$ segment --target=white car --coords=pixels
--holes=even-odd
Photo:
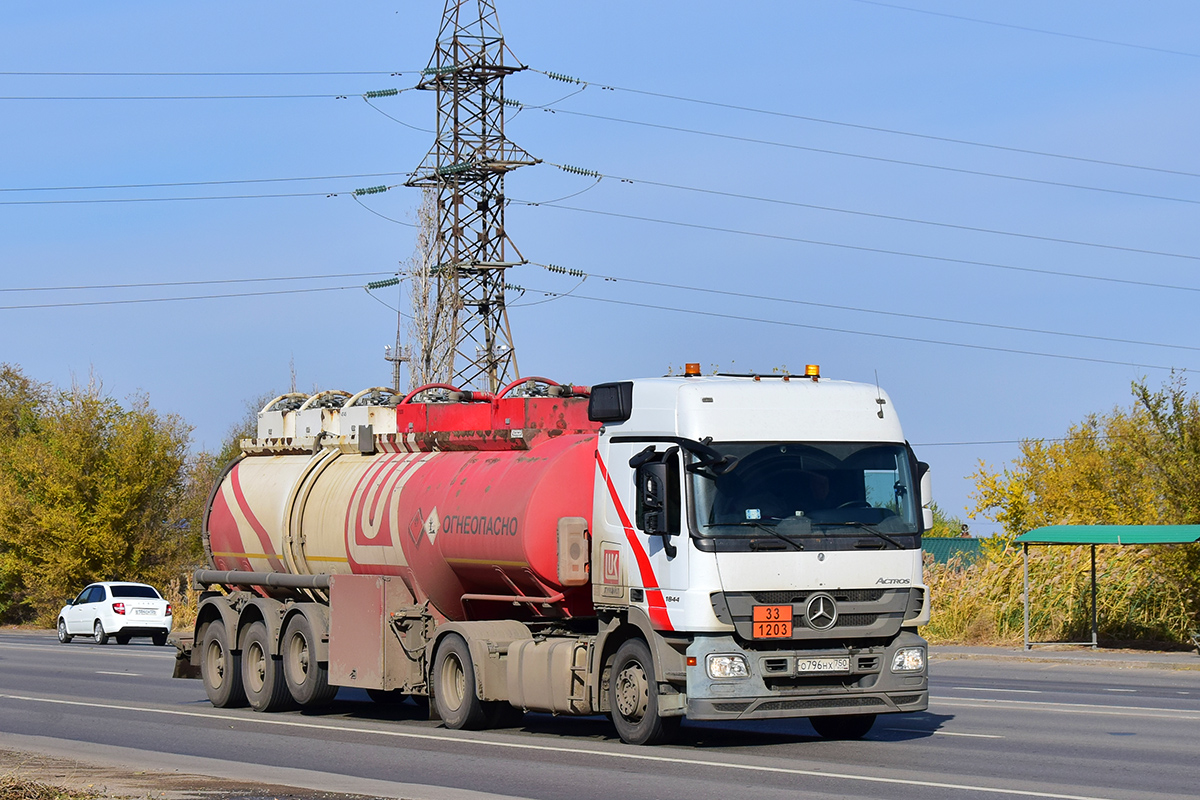
[[[75,636],[91,636],[97,644],[106,644],[110,635],[120,644],[127,644],[132,637],[151,637],[155,645],[164,645],[172,628],[172,607],[155,588],[146,584],[126,582],[102,582],[89,585],[72,601],[60,611],[57,625],[59,641],[66,644]]]

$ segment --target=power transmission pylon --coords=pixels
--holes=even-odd
[[[452,350],[451,381],[458,386],[492,391],[519,375],[505,301],[505,270],[525,262],[504,228],[504,174],[518,167],[538,162],[504,137],[504,77],[525,69],[503,42],[494,0],[447,0],[437,46],[418,87],[437,92],[437,140],[406,185],[432,188],[437,193],[435,238],[431,271],[436,279],[436,296],[453,305],[450,331]]]

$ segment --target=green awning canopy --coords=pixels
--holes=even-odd
[[[1200,541],[1200,525],[1057,525],[1038,528],[1017,536],[1015,542],[1026,544],[1075,544],[1079,545],[1096,544],[1137,545],[1179,543],[1192,543]]]

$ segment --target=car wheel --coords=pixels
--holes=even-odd
[[[96,644],[101,645],[105,645],[108,641],[108,634],[104,631],[102,623],[98,620],[96,620],[93,629],[93,637]]]
[[[162,646],[166,645],[168,637],[168,633],[156,633],[151,635],[152,641],[155,646]]]
[[[438,715],[449,729],[477,730],[485,727],[488,720],[485,708],[476,694],[474,670],[467,642],[458,634],[449,634],[439,646],[433,664],[433,701]]]
[[[809,721],[818,734],[826,739],[837,740],[850,740],[863,738],[870,730],[876,719],[876,715],[872,714],[862,715],[841,715],[810,717]]]
[[[682,717],[661,717],[658,708],[658,690],[654,675],[652,655],[647,644],[642,639],[629,639],[618,648],[613,664],[609,684],[609,703],[614,724],[620,737],[624,742],[638,745],[663,743],[675,737],[681,722]]]
[[[57,629],[58,639],[63,644],[69,643],[72,639],[72,635],[68,634],[66,624],[64,619],[60,618],[58,621]]]
[[[127,645],[131,639],[131,636],[127,635],[116,635],[114,637],[118,645]]]
[[[281,659],[270,654],[270,640],[265,624],[261,621],[250,624],[243,633],[241,647],[242,683],[249,703],[252,709],[259,712],[269,712],[281,710],[289,705],[292,699],[284,678]]]
[[[204,631],[201,647],[201,676],[207,695],[214,706],[220,708],[240,707],[246,705],[246,698],[242,682],[240,657],[232,652],[226,627],[220,618],[208,623]]]
[[[294,615],[287,625],[281,650],[286,685],[292,696],[300,706],[308,708],[328,704],[336,694],[337,688],[328,684],[328,664],[317,660],[316,638],[310,622],[301,612]]]

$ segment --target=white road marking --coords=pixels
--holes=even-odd
[[[250,725],[264,725],[371,735],[386,737],[473,745],[507,749],[571,754],[603,758],[775,774],[781,774],[880,784],[899,785],[1059,800],[1113,800],[1108,798],[986,786],[877,776],[750,764],[738,762],[713,761],[657,755],[623,750],[598,750],[576,747],[493,740],[462,732],[452,734],[422,733],[389,729],[379,729],[268,717],[235,715],[218,712],[203,712],[4,694],[0,694],[0,698],[29,702],[229,721]]]
[[[1021,690],[986,687],[954,687],[963,691],[979,691],[992,692],[1009,693],[1032,694],[1042,694],[1041,690]]]
[[[95,674],[110,675],[126,677],[140,677],[141,675],[137,673],[120,672],[104,671],[96,671]]]
[[[931,699],[931,705],[936,704],[951,706],[984,708],[995,707],[1021,711],[1044,709],[1064,713],[1108,715],[1187,720],[1200,720],[1200,710],[1177,710],[1147,707],[1064,703],[1041,701],[1025,701],[982,698],[963,698],[940,697]]]
[[[915,728],[898,728],[892,727],[883,730],[906,732],[926,733],[938,735],[967,737],[976,738],[1001,739],[1006,737],[998,735],[979,734]]]
[[[1103,688],[1103,691],[1121,693],[1135,693],[1138,691],[1134,689],[1114,688]]]

